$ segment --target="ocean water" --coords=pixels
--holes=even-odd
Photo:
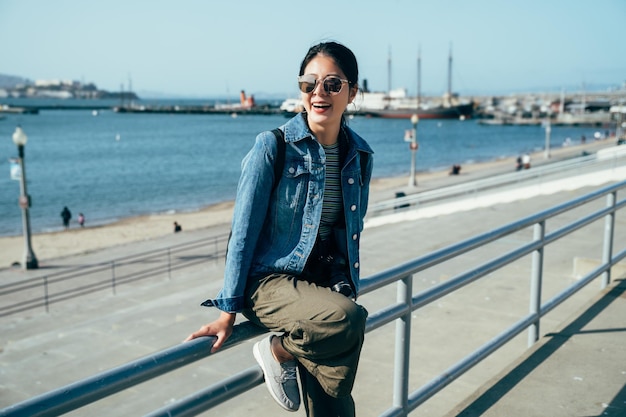
[[[61,211],[65,205],[72,211],[74,223],[80,211],[86,215],[87,225],[105,224],[119,219],[154,213],[193,211],[209,205],[234,199],[241,160],[251,146],[257,133],[282,125],[287,119],[280,115],[267,116],[119,114],[109,110],[99,111],[96,117],[89,109],[79,110],[42,110],[38,115],[7,115],[0,123],[0,236],[22,234],[21,211],[18,205],[19,182],[10,178],[9,159],[18,155],[11,138],[16,126],[21,125],[28,137],[25,153],[27,185],[32,203],[30,212],[32,233],[37,233],[62,229]],[[418,126],[417,172],[447,169],[451,165],[487,161],[543,149],[545,141],[545,130],[539,126],[483,126],[472,120],[421,120]],[[374,178],[409,175],[411,157],[408,144],[404,140],[404,132],[412,128],[410,121],[354,117],[349,125],[365,138],[374,150]],[[559,147],[568,136],[576,144],[583,135],[591,139],[597,128],[567,127],[552,127],[551,147]]]

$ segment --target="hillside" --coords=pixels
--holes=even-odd
[[[9,89],[15,88],[18,84],[28,84],[33,82],[22,77],[14,76],[10,75],[0,74],[0,88]]]
[[[90,83],[84,84],[78,81],[60,80],[41,80],[33,81],[16,76],[0,74],[0,97],[23,98],[45,98],[68,99],[72,98],[85,99],[115,99],[122,98],[130,100],[137,100],[138,96],[131,91],[113,92],[99,89],[94,83]]]

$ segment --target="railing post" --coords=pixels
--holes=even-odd
[[[396,319],[396,326],[395,358],[394,371],[394,384],[393,403],[394,407],[399,408],[403,410],[402,416],[407,416],[409,385],[409,364],[410,354],[412,305],[412,288],[413,276],[410,275],[397,282],[397,302],[407,306],[407,310],[403,317]]]
[[[116,286],[115,267],[115,261],[111,261],[112,285],[112,291],[113,295],[116,295]]]
[[[49,313],[49,294],[48,281],[48,277],[46,276],[43,277],[44,283],[44,297],[45,307],[46,313]]]
[[[168,247],[167,250],[168,269],[168,279],[171,280],[171,248]]]
[[[609,264],[612,266],[612,258],[614,234],[615,210],[605,216],[605,228],[603,250],[602,261],[604,265]],[[601,285],[602,289],[606,288],[609,284],[611,280],[611,267],[602,274]],[[617,191],[607,194],[607,207],[615,209]]]
[[[539,340],[540,331],[541,305],[542,284],[543,262],[544,254],[545,220],[534,224],[533,235],[533,240],[542,242],[541,246],[533,252],[532,257],[531,282],[530,285],[530,305],[529,310],[530,314],[535,315],[536,318],[529,327],[528,338],[528,346],[530,347]]]
[[[218,261],[219,247],[218,237],[215,237],[214,240],[214,254],[213,259],[214,257],[214,262],[216,265]]]

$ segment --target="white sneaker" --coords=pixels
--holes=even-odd
[[[295,412],[299,409],[300,403],[300,396],[297,375],[297,368],[295,360],[280,363],[275,359],[271,349],[271,341],[274,336],[274,334],[254,344],[253,353],[256,360],[262,368],[266,385],[271,395],[278,404],[286,410]]]

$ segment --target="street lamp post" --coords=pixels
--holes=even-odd
[[[27,137],[20,126],[17,126],[15,131],[12,136],[13,142],[17,145],[19,158],[20,176],[20,191],[19,204],[22,210],[22,217],[25,242],[25,247],[22,265],[22,269],[38,269],[38,261],[32,248],[31,241],[30,220],[29,216],[30,198],[27,192],[26,175],[24,160],[24,148],[27,141]]]
[[[417,185],[416,174],[416,153],[419,146],[417,140],[417,125],[419,121],[419,118],[417,114],[413,114],[411,117],[411,122],[413,126],[410,145],[411,155],[411,166],[409,182],[408,186],[414,187]]]
[[[551,123],[551,115],[552,114],[548,113],[548,116],[545,122],[545,146],[544,155],[545,159],[550,159],[551,156],[550,151],[550,145]]]

